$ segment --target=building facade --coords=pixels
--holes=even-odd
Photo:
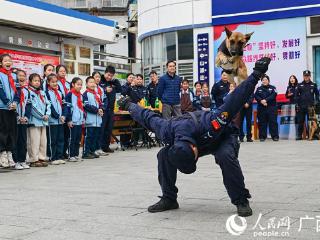
[[[94,70],[93,64],[94,56],[93,51],[95,45],[110,43],[114,41],[114,31],[116,23],[112,20],[102,19],[72,10],[42,2],[33,0],[28,1],[16,0],[0,1],[0,29],[1,33],[0,40],[0,53],[8,53],[12,56],[14,63],[14,67],[25,69],[29,73],[36,72],[42,75],[44,65],[50,63],[54,65],[63,64],[67,66],[69,82],[74,76],[86,77]]]
[[[271,65],[269,72],[272,84],[279,88],[279,100],[284,100],[284,92],[290,75],[295,74],[301,82],[302,78],[302,70],[311,69],[313,80],[320,85],[320,15],[320,2],[316,0],[301,1],[297,0],[287,1],[283,0],[241,1],[206,0],[138,0],[138,19],[139,23],[138,38],[142,45],[142,66],[146,77],[151,70],[155,70],[160,74],[165,73],[165,64],[167,60],[177,60],[178,74],[191,80],[196,81],[208,82],[211,86],[220,79],[221,69],[215,67],[215,59],[219,46],[225,38],[224,27],[227,26],[230,30],[246,33],[254,32],[244,51],[244,60],[250,74],[254,63],[260,56],[269,55],[275,63]]]

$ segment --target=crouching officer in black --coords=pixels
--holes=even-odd
[[[309,119],[308,108],[313,106],[319,102],[319,91],[317,87],[317,84],[311,81],[311,73],[308,69],[303,72],[303,82],[299,83],[297,86],[295,94],[297,117],[297,118],[298,127],[297,140],[302,140],[302,135],[304,127],[304,123],[307,115],[309,121]]]
[[[267,129],[269,125],[269,130],[273,141],[279,141],[279,135],[277,117],[277,105],[276,100],[277,94],[276,87],[270,85],[270,80],[269,76],[265,75],[261,78],[262,86],[258,87],[255,94],[255,98],[258,103],[257,112],[258,121],[259,129],[259,135],[260,141],[264,141],[267,137]]]
[[[249,204],[248,198],[252,198],[247,188],[245,188],[244,179],[238,159],[239,146],[238,137],[238,130],[231,121],[249,99],[262,75],[267,71],[270,60],[269,58],[263,58],[256,62],[253,74],[233,91],[225,101],[225,103],[213,112],[202,111],[198,111],[167,120],[162,118],[157,114],[149,110],[142,108],[135,104],[131,103],[129,97],[121,99],[119,103],[120,108],[129,111],[133,119],[154,132],[157,137],[167,145],[158,152],[158,177],[162,190],[163,195],[160,201],[148,208],[148,212],[158,212],[180,208],[177,199],[178,188],[176,186],[177,170],[186,174],[190,174],[196,172],[196,164],[199,158],[206,155],[211,154],[215,155],[215,160],[222,170],[223,180],[225,186],[232,203],[237,206],[238,216],[249,216],[253,214]]]

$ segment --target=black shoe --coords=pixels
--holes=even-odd
[[[97,154],[96,153],[92,153],[92,155],[95,157],[93,158],[98,158],[101,157]]]
[[[279,141],[279,138],[278,137],[274,137],[273,139],[272,137],[273,141]]]
[[[103,152],[108,153],[114,153],[114,149],[113,151],[109,146],[108,148],[102,149]]]
[[[302,137],[297,137],[296,140],[298,141],[302,140]]]
[[[174,201],[167,198],[163,198],[161,197],[160,201],[153,205],[148,207],[148,212],[152,213],[161,212],[169,210],[178,209],[179,207],[179,205],[177,201],[176,200]]]
[[[250,138],[247,138],[247,142],[252,142],[254,141]]]
[[[237,212],[239,216],[243,217],[247,217],[252,215],[252,209],[251,209],[248,201],[244,203],[239,203],[237,206]]]
[[[96,157],[90,153],[86,154],[85,153],[82,157],[82,159],[93,159]]]
[[[259,142],[263,142],[267,139],[263,138],[259,140],[261,141]]]
[[[244,142],[244,139],[242,138],[240,138],[240,142]]]

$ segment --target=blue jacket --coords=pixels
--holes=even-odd
[[[17,112],[18,118],[26,117],[28,120],[29,122],[31,115],[32,106],[31,99],[31,95],[29,90],[25,87],[19,89],[19,94],[21,97],[21,92],[23,92],[24,96],[23,102],[20,102],[17,106]],[[20,123],[18,120],[18,124]]]
[[[276,106],[276,100],[277,92],[275,87],[271,85],[266,85],[268,86],[260,85],[262,86],[258,87],[255,93],[255,98],[258,103],[258,107],[266,108],[260,103],[264,98],[267,102],[267,107]]]
[[[50,118],[51,112],[51,105],[49,101],[46,96],[45,92],[41,90],[40,89],[40,93],[43,99],[43,102],[37,93],[34,92],[32,87],[29,87],[31,99],[32,108],[31,115],[29,122],[29,124],[38,127],[48,126],[48,121],[43,121],[43,116],[46,115]]]
[[[98,111],[99,109],[103,109],[103,106],[98,104],[95,98],[95,95],[87,91],[85,91],[83,95],[84,108],[86,113],[85,126],[88,127],[101,127],[102,121],[102,117],[98,115]]]
[[[159,99],[165,104],[172,105],[179,105],[180,103],[180,97],[181,79],[182,78],[177,75],[171,76],[167,73],[164,75],[159,79],[158,92]]]
[[[66,104],[66,122],[71,122],[75,125],[80,125],[84,124],[84,112],[78,107],[77,100],[78,102],[77,95],[76,97],[73,93],[69,92],[66,96],[65,100]],[[83,98],[81,94],[81,99],[83,103]]]
[[[217,107],[221,106],[224,102],[224,98],[229,91],[230,83],[228,82],[225,83],[221,80],[219,81],[213,85],[211,92],[212,98],[215,102],[216,106]]]
[[[48,87],[45,92],[47,98],[50,103],[51,107],[51,114],[49,120],[49,125],[59,125],[63,123],[60,121],[60,117],[66,115],[65,112],[65,107],[64,98],[61,91],[59,87],[58,93],[60,96],[62,100],[62,105],[60,105],[60,103],[57,98],[53,90],[50,90]]]
[[[13,103],[14,102],[17,104],[20,102],[18,92],[16,95],[13,89],[11,88],[8,77],[7,75],[1,72],[0,73],[0,109],[7,110],[8,110],[9,105]],[[15,81],[17,89],[19,87],[16,79],[16,75],[12,73],[12,76]]]
[[[60,91],[61,91],[63,96],[64,96],[65,98],[66,94],[64,90],[63,85],[61,82],[61,81],[58,80],[58,84]],[[69,91],[71,87],[70,83],[66,81],[66,84],[65,84],[68,91]]]

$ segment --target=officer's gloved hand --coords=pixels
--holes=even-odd
[[[267,57],[264,57],[260,59],[255,63],[255,67],[253,69],[253,74],[255,77],[260,79],[268,70],[268,67],[271,61],[271,58]]]
[[[128,111],[130,105],[132,100],[131,99],[129,96],[124,96],[126,97],[121,97],[118,101],[119,109],[124,111]]]

